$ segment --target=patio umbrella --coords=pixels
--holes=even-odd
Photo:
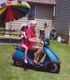
[[[29,4],[27,2],[23,2],[23,4],[21,4],[16,1],[8,1],[6,2],[5,2],[1,4],[0,5],[0,21],[7,21],[5,22],[16,20],[25,16],[28,12],[30,8]]]
[[[21,4],[16,1],[9,1],[5,2],[1,4],[0,5],[0,24],[4,22],[10,22],[10,30],[11,28],[11,22],[15,20],[17,20],[23,17],[27,14],[30,9],[30,7],[28,3],[27,2],[23,2],[23,4]]]

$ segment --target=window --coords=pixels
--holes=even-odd
[[[28,19],[30,20],[34,20],[35,16],[35,5],[32,4],[31,6],[30,4],[31,8],[28,14]]]

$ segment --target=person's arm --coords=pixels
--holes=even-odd
[[[42,40],[38,38],[29,38],[30,43],[31,42],[35,42],[40,44],[44,44],[43,40]]]
[[[23,31],[22,34],[26,39],[27,37],[25,33],[25,31]]]
[[[42,40],[35,37],[36,38],[31,38],[27,39],[31,42],[34,42],[41,43]]]

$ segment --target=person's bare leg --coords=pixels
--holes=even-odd
[[[25,45],[20,46],[24,48],[25,48],[25,58],[24,62],[27,63],[29,63],[27,61],[27,57],[28,47]]]
[[[42,51],[43,49],[43,47],[35,46],[33,47],[38,50],[35,52],[34,62],[37,64],[39,64],[38,60],[37,59]]]

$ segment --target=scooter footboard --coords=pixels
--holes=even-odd
[[[48,47],[45,47],[44,49],[46,54],[52,62],[61,63],[61,61],[57,55]]]

